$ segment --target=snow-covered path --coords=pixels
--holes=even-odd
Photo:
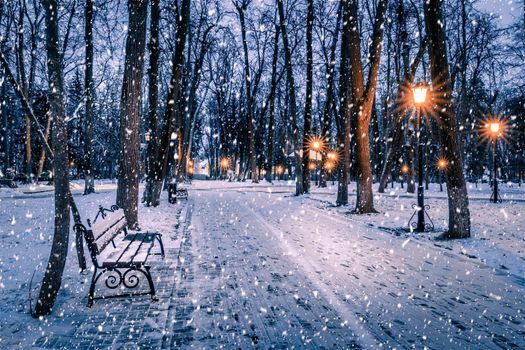
[[[255,339],[264,347],[273,344],[301,345],[308,341],[318,346],[347,346],[356,340],[365,347],[382,344],[389,348],[399,346],[406,348],[416,344],[434,348],[519,348],[525,346],[525,328],[524,317],[525,303],[523,279],[499,274],[495,270],[435,245],[389,235],[349,217],[338,216],[317,208],[314,201],[284,195],[234,189],[219,191],[194,191],[193,247],[198,268],[208,270],[203,296],[196,293],[195,298],[217,300],[221,311],[196,310],[201,314],[211,313],[215,316],[195,316],[195,327],[204,333],[209,332],[226,344],[247,344]],[[202,336],[203,346],[207,337]]]
[[[89,275],[79,275],[73,245],[54,313],[42,320],[32,320],[27,311],[27,284],[36,265],[47,258],[52,232],[52,208],[48,194],[5,193],[0,203],[4,218],[0,230],[0,348],[50,348],[55,349],[140,348],[340,348],[525,349],[525,272],[524,242],[521,238],[523,204],[508,202],[493,210],[485,203],[472,204],[474,238],[450,242],[436,242],[428,235],[403,234],[399,236],[380,228],[398,228],[409,214],[410,199],[379,197],[376,204],[381,214],[357,216],[346,213],[351,208],[336,208],[315,190],[310,196],[294,197],[288,187],[259,184],[198,181],[190,186],[189,199],[170,206],[164,199],[158,208],[140,207],[141,229],[161,231],[168,251],[166,259],[152,261],[152,270],[157,279],[158,302],[153,303],[147,298],[100,300],[91,308],[85,307]],[[114,188],[93,195],[76,197],[84,218],[95,212],[98,205],[110,205],[114,199]],[[431,199],[433,213],[442,224],[445,200]]]

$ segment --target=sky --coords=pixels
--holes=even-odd
[[[500,18],[500,25],[503,27],[510,25],[517,18],[519,18],[523,11],[523,0],[479,0],[475,5],[477,8],[486,12],[491,12]]]

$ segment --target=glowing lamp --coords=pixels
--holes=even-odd
[[[417,83],[413,88],[413,93],[414,103],[418,105],[419,105],[423,104],[426,100],[426,96],[427,94],[428,88],[425,84],[421,83]]]

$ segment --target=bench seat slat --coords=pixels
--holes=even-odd
[[[111,212],[106,215],[106,217],[95,222],[91,228],[94,238],[94,246],[98,253],[102,252],[106,247],[126,226],[126,222],[123,209],[119,209],[114,212]]]

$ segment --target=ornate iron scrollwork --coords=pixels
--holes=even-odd
[[[408,222],[408,225],[412,232],[413,231],[417,228],[417,214],[419,210],[423,210],[425,217],[429,220],[425,220],[425,231],[433,231],[435,227],[433,222],[428,213],[428,210],[430,210],[430,205],[426,204],[425,204],[423,208],[420,209],[417,205],[418,204],[412,204],[411,208],[415,210],[414,211]]]

